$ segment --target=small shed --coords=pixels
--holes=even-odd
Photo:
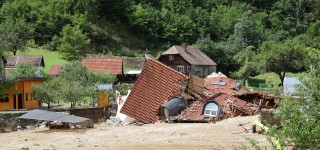
[[[36,72],[34,73],[37,73],[39,77],[42,77],[42,75],[41,73],[45,66],[44,60],[43,56],[39,55],[35,55],[35,56],[5,56],[6,62],[4,69],[5,67],[5,77],[8,78],[10,77],[12,71],[15,70],[18,64],[24,64],[22,63],[30,64],[38,68]]]

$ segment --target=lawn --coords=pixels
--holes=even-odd
[[[277,74],[273,73],[266,73],[253,77],[251,77],[246,81],[245,86],[248,89],[256,91],[261,91],[270,93],[275,94],[277,94],[278,90],[278,86],[280,83],[281,82],[279,77]],[[286,72],[286,77],[298,77],[304,74],[302,73],[292,73],[288,72],[287,74]]]
[[[42,49],[29,48],[28,50],[21,52],[22,51],[18,51],[17,55],[42,55],[44,58],[45,65],[44,72],[46,74],[48,74],[49,71],[54,64],[65,64],[70,63],[67,60],[63,59],[61,54],[58,52],[50,51]]]

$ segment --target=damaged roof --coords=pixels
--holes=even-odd
[[[210,78],[205,78],[204,85],[205,88],[215,93],[223,93],[231,95],[242,95],[246,94],[251,93],[251,92],[245,89],[240,87],[239,89],[235,89],[235,85],[238,83],[236,81],[227,77],[212,77]]]
[[[149,58],[146,63],[142,71],[131,92],[123,106],[121,112],[139,121],[146,123],[152,123],[156,122],[159,118],[157,115],[158,109],[160,106],[169,100],[169,98],[178,93],[180,93],[180,83],[188,79],[187,76],[173,69],[172,69],[158,61],[153,59]]]
[[[85,58],[80,61],[85,65],[88,70],[96,72],[102,72],[116,74],[123,74],[123,62],[122,58]]]
[[[193,65],[217,65],[216,63],[205,54],[203,52],[196,48],[191,47],[186,45],[187,46],[173,46],[161,54],[162,55],[168,55],[179,54],[189,63]]]
[[[239,115],[253,115],[257,110],[258,109],[256,105],[252,104],[233,96],[227,94],[221,93],[220,94],[216,94],[210,97],[202,99],[203,100],[198,100],[192,103],[188,108],[183,111],[182,111],[180,115],[175,118],[179,120],[190,121],[206,121],[210,122],[215,121],[221,118],[223,119],[224,118],[231,117]],[[210,101],[214,101],[218,104],[221,109],[222,107],[222,115],[216,117],[203,115],[203,111],[206,104],[206,103]]]

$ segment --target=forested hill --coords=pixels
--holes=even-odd
[[[258,66],[251,64],[262,58],[264,54],[270,54],[284,52],[291,48],[296,48],[288,52],[298,54],[288,59],[298,59],[299,55],[306,52],[298,50],[308,48],[320,49],[320,0],[314,0],[1,0],[0,18],[1,22],[0,28],[2,35],[1,45],[2,49],[8,50],[8,39],[4,40],[12,30],[16,33],[23,31],[18,37],[23,41],[28,41],[29,45],[35,44],[49,50],[64,52],[67,59],[79,59],[89,53],[97,54],[120,55],[134,56],[142,53],[147,49],[153,52],[161,51],[173,45],[185,42],[199,48],[210,56],[219,66],[220,70],[229,73],[234,71],[236,75],[243,76],[247,74],[253,74],[259,71],[249,72]],[[295,66],[287,65],[288,71],[298,71],[303,69],[303,65],[297,61]],[[18,49],[24,49],[24,45],[18,45]],[[268,71],[268,66],[261,67]]]

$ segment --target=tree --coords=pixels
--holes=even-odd
[[[73,26],[72,27],[69,23],[68,25],[64,26],[61,33],[60,34],[61,38],[59,40],[58,50],[64,53],[66,58],[69,60],[78,60],[87,55],[87,49],[90,43],[90,39],[87,36],[87,34],[82,32],[79,25]]]
[[[319,45],[320,41],[320,20],[315,21],[317,22],[311,24],[308,29],[307,34],[308,35],[311,40],[312,38],[313,43],[312,41],[312,46],[318,49],[320,49],[320,43]]]
[[[288,97],[285,99],[277,102],[279,111],[277,115],[281,122],[282,128],[277,130],[276,131],[275,127],[271,129],[270,135],[277,138],[283,146],[294,145],[295,149],[303,149],[307,148],[314,149],[320,149],[320,114],[319,116],[320,108],[320,57],[320,53],[318,49],[308,48],[308,55],[306,59],[306,63],[308,67],[307,73],[301,80],[305,88],[300,88],[301,92],[299,98]]]
[[[86,67],[79,61],[74,61],[70,63],[65,65],[60,71],[60,77],[65,79],[67,81],[79,82],[85,85],[88,83],[88,71]]]
[[[17,65],[15,71],[14,69],[11,75],[11,78],[16,79],[14,78],[29,77],[37,77],[42,76],[42,72],[39,72],[36,67],[30,64],[22,63]]]
[[[245,50],[240,52],[236,55],[235,54],[234,58],[239,64],[241,63],[242,65],[239,70],[233,73],[233,76],[239,79],[242,79],[243,83],[251,76],[256,75],[258,75],[257,67],[255,57],[256,59],[255,47],[253,46],[248,46]]]
[[[100,73],[95,73],[88,71],[84,65],[80,62],[76,61],[69,64],[66,64],[61,71],[60,76],[63,80],[63,85],[61,88],[61,93],[62,98],[71,103],[71,107],[74,107],[76,103],[82,100],[83,98],[88,96],[92,98],[92,101],[96,100],[98,95],[98,93],[97,84],[102,83],[114,83],[116,79],[116,76],[112,74]]]
[[[302,69],[304,65],[305,56],[306,52],[306,49],[304,45],[299,43],[300,42],[296,39],[289,39],[282,43],[277,43],[273,41],[267,41],[263,43],[260,47],[260,51],[257,55],[257,57],[255,61],[260,72],[272,72],[276,73],[279,77],[281,82],[281,87],[283,84],[284,78],[287,72],[290,71],[298,71]]]
[[[64,80],[63,82],[64,82],[62,86],[61,87],[61,95],[62,99],[67,100],[65,101],[70,102],[71,106],[71,108],[74,108],[76,103],[81,101],[82,99],[88,95],[88,91],[84,85],[83,85],[79,82],[72,81],[68,81]]]
[[[2,23],[0,25],[0,49],[7,51],[9,51],[13,53],[13,55],[16,55],[17,51],[20,50],[25,50],[26,48],[26,44],[28,40],[32,39],[32,35],[34,31],[33,26],[27,23],[23,20],[17,20],[11,19],[13,20],[6,20]]]
[[[32,95],[34,98],[35,99],[43,103],[46,103],[48,108],[49,110],[51,106],[51,103],[56,103],[59,98],[60,98],[61,92],[62,91],[61,89],[62,83],[60,78],[52,78],[39,85],[33,85],[32,88]]]
[[[88,95],[86,87],[89,85],[88,80],[88,71],[84,65],[80,62],[79,61],[75,61],[65,65],[60,72],[60,77],[62,81],[62,85],[60,88],[61,98],[71,103],[71,107],[74,107],[76,103],[80,101],[83,98]]]

